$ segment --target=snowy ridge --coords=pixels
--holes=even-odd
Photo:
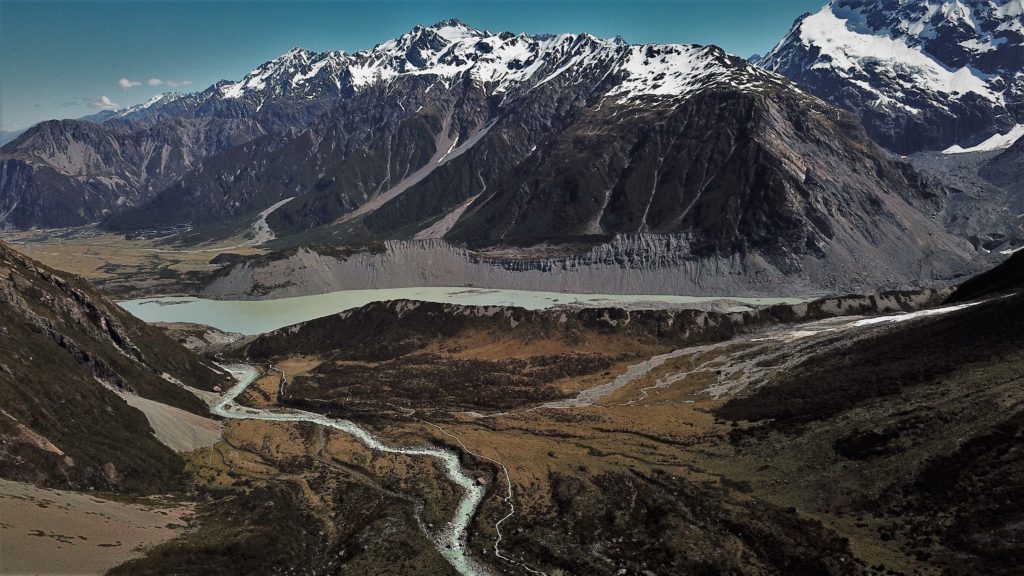
[[[1007,149],[1017,142],[1020,138],[1024,137],[1024,123],[1015,127],[1005,134],[996,134],[975,146],[967,148],[963,148],[958,145],[951,146],[943,151],[944,154],[954,154],[976,152],[987,152]]]
[[[143,103],[121,109],[114,114],[111,118],[127,118],[151,109],[156,109],[179,100],[187,95],[183,93],[174,92],[158,94],[150,98]]]
[[[740,67],[729,61],[726,54],[715,46],[650,45],[645,46],[629,46],[627,55],[622,64],[622,68],[627,74],[626,79],[609,93],[623,95],[622,103],[641,95],[665,97],[683,97],[696,92],[710,84],[722,83],[741,89],[753,89],[760,85],[778,79],[755,68]]]
[[[212,97],[224,100],[248,100],[258,104],[279,97],[303,98],[338,97],[346,88],[357,91],[372,85],[389,82],[406,75],[428,75],[437,78],[447,86],[465,75],[490,95],[521,94],[555,79],[570,82],[596,71],[618,82],[609,92],[621,103],[642,97],[681,98],[713,85],[726,84],[743,89],[765,82],[782,85],[781,77],[757,68],[716,48],[691,45],[629,45],[620,38],[603,39],[587,34],[531,35],[479,30],[457,20],[446,20],[429,27],[418,26],[397,38],[353,54],[337,51],[317,53],[297,47],[258,67],[237,82],[223,82],[190,97],[201,103]],[[137,109],[173,101],[157,101],[122,111],[126,115]]]
[[[945,11],[938,12],[941,6],[931,5],[919,21],[900,20],[896,28],[879,31],[866,28],[866,16],[862,13],[834,0],[820,11],[804,18],[787,38],[761,61],[769,69],[776,68],[789,43],[799,42],[804,48],[817,50],[820,57],[810,65],[812,69],[828,68],[875,95],[879,106],[900,106],[912,111],[918,111],[905,95],[925,91],[955,98],[972,93],[998,104],[1003,104],[1003,95],[993,77],[967,64],[958,67],[939,61],[922,48],[918,40],[935,34],[933,22],[938,18],[957,20],[965,18],[959,2],[947,3]],[[995,42],[990,35],[963,41],[960,45],[971,46],[979,53],[994,50]],[[1007,43],[1006,38],[1000,38],[998,45]]]
[[[320,76],[322,72],[326,72],[325,77],[334,72],[335,77],[333,82],[337,88],[341,86],[336,74],[350,63],[349,58],[342,52],[333,52],[317,53],[296,47],[281,56],[262,65],[251,72],[239,82],[223,84],[219,88],[221,96],[226,99],[237,99],[249,93],[261,93],[265,96],[280,96],[290,93],[297,88],[311,84],[311,80]]]
[[[1024,0],[831,0],[822,10],[799,18],[789,33],[766,56],[756,59],[759,65],[810,87],[815,94],[838,105],[860,112],[867,125],[890,146],[902,153],[974,142],[1024,121]],[[911,126],[914,133],[900,132]]]
[[[956,96],[972,92],[992,101],[1001,101],[1001,96],[990,87],[978,72],[966,66],[951,70],[922,51],[911,47],[905,38],[893,38],[856,32],[849,27],[849,20],[844,20],[837,16],[829,6],[805,19],[800,31],[800,39],[807,46],[817,46],[828,59],[815,63],[813,67],[830,67],[853,78],[866,72],[859,62],[870,62],[876,65],[876,70],[888,77],[891,83],[907,91],[922,87],[934,91]]]

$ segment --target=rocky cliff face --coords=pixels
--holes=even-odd
[[[226,375],[107,300],[81,280],[55,272],[0,244],[0,395],[5,399],[0,409],[0,476],[45,485],[136,492],[166,491],[183,481],[182,462],[171,450],[155,439],[145,416],[125,403],[111,388],[205,415],[206,405],[175,382],[183,381],[208,390],[225,382]]]
[[[131,124],[112,121],[102,125],[83,120],[50,121],[36,125],[0,149],[0,228],[61,227],[76,226],[101,220],[115,213],[142,203],[200,164],[202,158],[250,139],[263,132],[258,125],[247,120],[219,119],[199,120],[174,117],[156,125]]]
[[[959,0],[952,2],[873,0],[833,0],[820,11],[800,18],[786,37],[757,63],[808,87],[817,96],[859,114],[872,137],[891,150],[904,154],[922,150],[940,150],[955,145],[971,146],[996,133],[1004,133],[1024,119],[1024,6],[1019,0]]]

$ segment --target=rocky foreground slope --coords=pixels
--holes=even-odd
[[[1021,398],[1020,256],[962,286],[955,308],[938,308],[948,291],[846,297],[731,314],[697,311],[552,310],[539,312],[407,302],[377,303],[243,341],[230,354],[273,366],[239,401],[271,410],[296,407],[355,420],[394,446],[439,445],[461,453],[463,466],[488,492],[473,521],[465,550],[476,561],[500,573],[618,573],[883,574],[903,573],[1012,574],[1019,564],[1021,511],[1012,498],[1024,478],[1017,456]],[[344,433],[300,422],[235,421],[224,428],[224,442],[186,456],[188,479],[197,490],[196,520],[188,531],[114,570],[119,574],[211,573],[240,574],[274,565],[283,571],[430,574],[452,573],[434,544],[460,494],[428,458],[373,452]],[[192,410],[192,402],[161,371],[213,388],[222,377],[152,330],[128,318],[85,286],[4,249],[4,325],[30,350],[0,346],[0,366],[34,368],[15,380],[0,374],[5,399],[3,427],[4,475],[64,486],[153,491],[183,486],[178,457],[153,441],[141,415],[129,411],[96,377],[117,388],[120,376],[139,394]],[[49,369],[66,387],[32,376]],[[163,475],[154,479],[133,466],[139,461]]]
[[[185,477],[182,458],[156,439],[147,418],[116,393],[141,397],[200,415],[207,415],[206,404],[178,384],[182,381],[207,390],[224,383],[226,374],[191,353],[162,333],[131,316],[80,279],[54,271],[0,244],[0,398],[0,477],[47,486],[115,492],[163,492],[184,486]]]
[[[954,303],[1005,296],[1014,294],[1024,290],[1024,252],[1019,251],[1009,257],[1004,263],[961,284],[957,288],[949,298],[949,302]]]
[[[909,568],[941,570],[949,574],[1015,574],[1024,555],[1020,542],[1024,509],[1012,495],[1024,485],[1020,438],[1024,432],[1022,381],[1024,334],[1019,327],[1024,318],[1022,260],[1019,256],[961,286],[951,299],[964,309],[915,322],[906,322],[868,338],[856,338],[826,353],[812,355],[792,370],[750,394],[731,400],[715,412],[719,418],[756,423],[732,433],[733,446],[751,462],[770,458],[770,471],[751,481],[756,493],[760,488],[837,519],[846,517],[851,541],[876,538]],[[879,562],[871,568],[882,573],[881,563],[891,568],[893,561]]]

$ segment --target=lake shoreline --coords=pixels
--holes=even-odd
[[[122,301],[118,304],[137,317],[147,322],[203,324],[223,331],[251,335],[268,332],[276,329],[355,308],[377,301],[413,300],[471,306],[518,307],[533,310],[560,308],[610,308],[644,309],[715,308],[728,311],[737,311],[754,307],[778,304],[795,304],[808,301],[811,297],[776,298],[764,297],[593,294],[459,287],[422,287],[339,291],[322,294],[263,300],[218,300],[188,296],[149,297]]]

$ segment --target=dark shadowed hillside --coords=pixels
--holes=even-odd
[[[770,456],[775,473],[765,473],[758,481],[767,486],[782,476],[798,479],[775,491],[789,501],[799,501],[833,516],[859,519],[853,529],[861,538],[871,536],[896,544],[902,553],[948,574],[1017,574],[1024,554],[1021,543],[1024,508],[1014,495],[1024,488],[1021,442],[1024,428],[1024,294],[1004,295],[1021,287],[1019,255],[1003,265],[964,284],[950,300],[963,301],[1002,295],[943,315],[904,322],[843,342],[837,341],[824,353],[812,354],[788,372],[745,395],[730,400],[715,412],[719,418],[749,423],[733,434],[734,445],[752,461]]]
[[[947,302],[954,303],[961,302],[1010,293],[1018,293],[1024,290],[1024,251],[1018,251],[1011,255],[1006,261],[992,269],[976,276],[958,286]]]
[[[225,375],[157,330],[131,316],[80,279],[64,275],[35,262],[0,244],[0,455],[0,473],[2,477],[43,485],[114,491],[155,492],[180,486],[184,479],[181,459],[154,437],[146,418],[107,387],[201,414],[207,414],[206,404],[174,382],[179,380],[208,390],[225,382]]]

